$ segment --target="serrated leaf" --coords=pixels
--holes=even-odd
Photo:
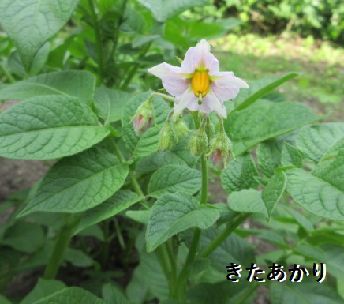
[[[238,155],[260,142],[270,139],[289,132],[300,127],[311,123],[317,120],[317,116],[311,112],[308,108],[300,104],[288,102],[283,102],[277,103],[264,100],[260,100],[260,101],[243,110],[231,112],[225,122],[225,127],[233,143],[234,149],[234,154]]]
[[[40,299],[31,303],[34,304],[72,304],[76,303],[91,304],[105,304],[105,302],[88,291],[78,287],[67,287],[48,295],[47,295]]]
[[[109,199],[100,205],[96,207],[86,211],[83,215],[81,220],[75,232],[78,233],[86,228],[112,217],[121,212],[125,210],[142,199],[140,196],[133,192],[128,190],[120,190],[113,196]]]
[[[192,8],[196,6],[202,6],[210,3],[208,0],[139,0],[139,2],[151,11],[155,19],[160,22],[163,22],[169,18],[187,9]]]
[[[158,197],[164,194],[169,193],[183,193],[192,195],[200,189],[201,179],[201,175],[199,171],[185,166],[172,165],[168,165],[160,168],[152,175],[148,185],[148,191],[150,196]]]
[[[116,122],[122,119],[122,112],[124,107],[127,106],[127,101],[130,95],[130,94],[124,91],[117,90],[113,89],[106,88],[98,88],[95,92],[95,104],[99,112],[101,117],[105,120],[106,123]]]
[[[255,188],[258,184],[256,178],[258,175],[255,165],[250,155],[244,155],[230,161],[227,166],[222,172],[221,176],[221,180],[223,188],[228,192],[237,191],[242,189]]]
[[[36,284],[34,288],[20,303],[21,304],[29,304],[33,303],[38,300],[62,289],[66,286],[65,285],[64,283],[60,281],[39,279],[38,283]]]
[[[294,200],[307,210],[315,215],[335,220],[344,220],[344,192],[335,185],[323,179],[301,169],[293,169],[287,171],[287,190]]]
[[[41,160],[54,159],[75,154],[84,150],[99,142],[108,135],[109,130],[99,124],[96,116],[88,105],[72,97],[56,96],[43,96],[32,99],[14,106],[8,110],[0,114],[0,156],[15,159],[36,159]]]
[[[273,210],[276,205],[280,200],[285,190],[286,186],[286,177],[284,172],[276,172],[271,178],[268,182],[262,193],[262,197],[266,207],[269,218],[270,217]]]
[[[261,194],[261,192],[253,189],[251,189],[245,190],[247,189],[239,191],[232,192],[228,198],[228,203],[230,208],[235,211],[237,212],[260,213],[267,215],[267,211],[263,200]]]
[[[64,24],[68,21],[78,2],[77,0],[47,0],[43,1],[35,0],[3,0],[0,4],[0,23],[11,39],[13,39],[21,56],[23,62],[27,69],[29,68],[34,57],[43,44],[56,33],[57,33]]]
[[[298,73],[289,73],[282,76],[272,76],[266,77],[250,83],[250,88],[246,90],[241,90],[238,96],[235,100],[236,106],[235,110],[242,110],[246,108],[275,89],[276,88],[286,82],[296,77]]]
[[[344,123],[338,122],[336,123],[331,123],[321,124],[321,125],[302,128],[296,137],[295,142],[296,147],[306,154],[309,158],[315,161],[319,161],[325,154],[335,148],[338,144],[342,143],[344,148]]]
[[[190,228],[197,227],[201,229],[206,229],[213,225],[219,217],[219,211],[214,208],[206,206],[201,206],[191,196],[179,194],[165,194],[158,199],[152,208],[151,216],[148,223],[146,234],[147,251],[150,252],[156,249],[161,244],[174,235],[175,235]]]
[[[100,204],[111,196],[123,185],[128,174],[128,166],[119,161],[111,149],[104,142],[75,156],[63,159],[53,166],[43,180],[36,194],[28,203],[20,213],[21,216],[34,212],[42,211],[49,212],[69,212],[71,213],[84,211]]]

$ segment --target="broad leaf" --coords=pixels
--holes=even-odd
[[[139,0],[139,2],[151,11],[155,19],[160,22],[163,22],[169,18],[187,9],[192,8],[196,6],[202,6],[210,3],[208,0]]]
[[[67,95],[77,97],[84,102],[88,102],[93,98],[95,87],[95,77],[90,73],[86,71],[74,70],[68,70],[66,71],[62,71],[50,73],[42,74],[38,76],[30,78],[29,79],[0,87],[0,99],[17,99],[22,100],[37,96],[60,95]]]
[[[32,302],[32,304],[70,304],[74,303],[93,304],[105,304],[105,302],[88,291],[78,287],[66,287],[54,292],[47,295],[36,301]]]
[[[126,92],[118,90],[105,88],[101,87],[103,88],[98,88],[95,92],[95,104],[99,112],[101,117],[103,118],[106,123],[116,122],[122,119],[122,112],[124,108],[127,104],[127,101],[130,95]]]
[[[229,207],[233,210],[237,212],[260,213],[267,215],[267,211],[263,200],[260,192],[256,190],[252,189],[247,189],[249,190],[244,190],[232,192],[229,197],[228,200]]]
[[[199,171],[195,169],[190,168],[186,166],[170,165],[159,168],[153,175],[152,175],[148,185],[148,191],[151,196],[158,197],[166,193],[178,193],[193,194],[200,189],[201,179],[201,175]]]
[[[296,77],[298,73],[289,73],[283,76],[278,76],[266,77],[262,79],[252,82],[250,82],[250,89],[241,90],[239,95],[235,100],[236,106],[235,110],[242,110],[246,108],[275,89],[276,88],[281,85],[287,81]]]
[[[151,216],[148,223],[146,234],[147,251],[150,252],[156,249],[160,245],[174,235],[175,235],[190,228],[197,227],[202,229],[206,229],[213,225],[219,217],[219,211],[212,207],[204,206],[200,206],[198,202],[193,198],[191,196],[179,194],[167,194],[160,197],[153,206],[152,209]]]
[[[59,158],[65,156],[75,154],[88,148],[102,140],[110,132],[106,128],[100,125],[96,116],[88,105],[72,97],[59,96],[55,95],[53,96],[43,96],[30,99],[11,108],[0,115],[0,156],[16,159],[38,159],[42,160]]]
[[[139,158],[148,156],[153,153],[158,151],[159,141],[159,136],[161,128],[161,126],[157,125],[156,126],[149,128],[139,139],[136,146],[134,152],[133,150],[134,158]]]
[[[268,214],[269,218],[270,217],[273,210],[276,205],[280,200],[285,190],[286,186],[286,177],[284,172],[276,172],[271,178],[268,182],[262,193],[262,197],[266,207]]]
[[[307,210],[316,215],[319,216],[335,220],[344,220],[344,193],[342,189],[338,188],[337,182],[332,183],[301,169],[293,169],[287,171],[287,190],[294,200]],[[343,171],[340,172],[341,176],[343,176]],[[338,176],[338,181],[340,181],[340,176]],[[340,169],[343,170],[343,164]]]
[[[82,218],[78,226],[76,233],[80,232],[88,227],[98,223],[112,217],[128,208],[139,201],[141,199],[140,196],[135,193],[128,190],[119,190],[116,194],[106,201],[100,205],[87,211],[83,214]]]
[[[289,132],[302,126],[309,124],[317,119],[317,116],[311,112],[308,108],[300,104],[287,102],[276,103],[264,100],[260,100],[260,101],[241,111],[233,111],[225,121],[225,127],[234,145],[234,154],[238,155],[260,142],[270,139]]]
[[[26,68],[29,68],[34,57],[43,44],[57,32],[69,19],[79,0],[47,0],[43,1],[37,0],[2,0],[0,3],[0,23],[9,36],[14,40]]]
[[[113,284],[109,283],[108,283],[103,286],[102,291],[103,298],[106,304],[131,304],[131,303],[122,290],[117,286]]]
[[[119,161],[111,149],[104,143],[103,143],[72,157],[66,158],[55,164],[45,177],[36,194],[28,203],[24,209],[20,212],[21,216],[34,212],[40,211],[51,212],[81,212],[96,206],[100,204],[111,196],[123,185],[128,173],[128,166]]]
[[[310,127],[306,127],[300,130],[296,137],[295,144],[297,148],[304,152],[309,158],[315,161],[319,161],[326,153],[337,147],[341,144],[344,148],[344,123],[337,122],[339,123],[328,123]]]
[[[258,175],[255,165],[250,155],[244,155],[230,161],[226,168],[222,171],[221,178],[222,186],[227,192],[236,191],[243,189],[254,188],[259,184],[256,179]]]
[[[19,303],[22,304],[29,304],[33,303],[38,300],[58,291],[64,288],[66,286],[63,282],[51,280],[47,280],[39,279],[38,283],[36,285],[32,291]]]

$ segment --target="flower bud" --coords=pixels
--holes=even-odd
[[[174,133],[172,128],[169,122],[166,122],[163,127],[160,131],[159,136],[159,150],[168,150],[172,148],[176,142]]]
[[[132,120],[134,130],[137,136],[139,136],[143,134],[146,130],[152,126],[153,122],[153,110],[152,105],[150,99],[149,99],[144,102],[144,103],[140,105],[135,114]]]
[[[178,141],[184,137],[185,136],[186,136],[189,131],[189,129],[184,120],[180,118],[176,120],[174,124],[174,131],[177,142]]]
[[[213,139],[211,144],[210,147],[210,159],[214,165],[215,166],[221,169],[225,167],[230,156],[231,148],[231,142],[227,135],[224,133],[220,133]]]
[[[203,131],[205,130],[198,130],[194,136],[193,135],[190,141],[190,150],[193,155],[198,156],[199,156],[208,152],[208,139],[207,134]]]

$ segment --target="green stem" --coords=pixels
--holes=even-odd
[[[98,59],[99,75],[102,82],[104,75],[104,57],[102,41],[101,32],[98,19],[96,12],[95,6],[93,2],[93,0],[88,0],[89,8],[90,6],[91,15],[93,23],[94,30],[96,42],[96,47]]]
[[[201,157],[201,166],[202,180],[201,189],[200,200],[200,204],[206,204],[208,201],[208,170],[207,159],[206,155],[203,154]]]
[[[166,245],[167,252],[169,260],[171,273],[170,286],[170,293],[172,297],[175,297],[176,295],[177,274],[177,255],[174,251],[174,241],[172,237],[165,245]]]
[[[157,254],[160,265],[164,273],[166,278],[170,285],[170,267],[169,263],[168,254],[165,246],[163,245],[162,245],[157,248],[156,253]]]
[[[80,216],[70,215],[67,219],[65,224],[59,233],[51,256],[47,265],[44,273],[43,278],[48,280],[54,279],[58,271],[60,265],[63,259],[64,254],[69,245],[71,239],[80,220]]]
[[[202,257],[208,257],[217,247],[221,245],[224,240],[227,239],[230,234],[250,215],[246,214],[239,214],[234,220],[227,224],[225,229],[216,237],[200,255]]]
[[[174,102],[175,100],[175,98],[171,96],[167,95],[163,93],[157,92],[153,92],[151,95],[159,96],[169,101]]]

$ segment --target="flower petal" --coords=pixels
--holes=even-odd
[[[184,93],[189,86],[188,82],[182,72],[180,67],[173,66],[164,62],[147,70],[148,72],[161,79],[164,87],[168,93],[174,96],[178,96]]]
[[[189,74],[194,72],[195,70],[203,65],[207,69],[208,69],[210,73],[215,73],[219,71],[219,62],[217,58],[210,52],[210,46],[206,40],[202,39],[195,47],[190,47],[186,53],[183,61],[181,64],[181,70],[185,73]]]
[[[194,94],[192,90],[189,88],[180,96],[176,98],[174,105],[174,114],[177,115],[181,113],[185,108],[187,108],[191,110],[197,110],[198,107],[197,98]]]
[[[247,88],[249,87],[247,83],[241,79],[237,77],[236,78],[232,72],[219,72],[212,75],[210,76],[213,78],[212,89],[218,98],[222,101],[224,101],[235,98],[239,92],[241,87],[242,88]]]
[[[203,98],[202,103],[199,107],[199,110],[202,112],[206,113],[215,112],[220,116],[224,118],[226,117],[226,108],[224,105],[218,98],[214,93],[214,92],[210,90],[207,95]]]

